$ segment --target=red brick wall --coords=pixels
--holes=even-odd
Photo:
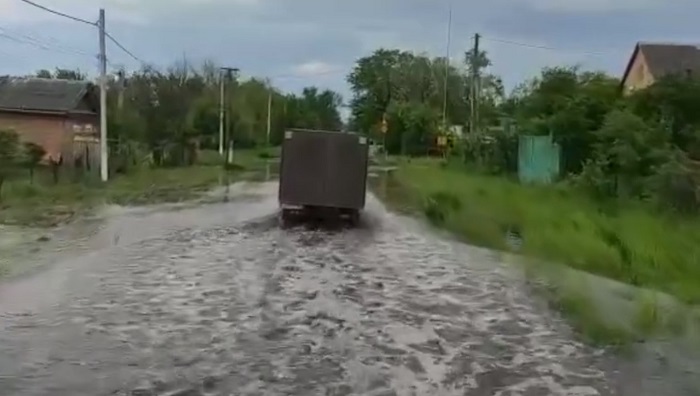
[[[97,134],[99,130],[92,117],[83,117],[74,119],[70,119],[64,116],[30,114],[20,113],[4,113],[0,112],[0,129],[11,129],[15,131],[23,142],[32,142],[41,145],[47,151],[47,157],[57,159],[62,156],[65,163],[71,163],[73,150],[72,149],[74,134],[79,131],[86,131],[85,124],[91,125],[88,129]],[[79,125],[79,128],[74,128],[75,124]]]

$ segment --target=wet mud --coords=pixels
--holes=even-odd
[[[375,395],[624,395],[608,354],[576,342],[565,322],[529,294],[524,279],[499,262],[494,254],[437,237],[417,222],[389,213],[373,198],[358,229],[278,228],[274,185],[265,183],[259,192],[225,204],[152,213],[129,213],[115,216],[73,255],[63,256],[46,271],[0,285],[0,391],[6,396],[72,395]]]

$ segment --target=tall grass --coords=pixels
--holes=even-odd
[[[399,161],[397,170],[389,176],[373,182],[374,191],[393,207],[404,212],[421,213],[432,223],[475,245],[504,250],[515,249],[536,260],[519,260],[536,289],[544,293],[551,306],[564,314],[583,338],[592,343],[618,347],[628,352],[630,343],[650,336],[692,334],[700,322],[693,306],[700,301],[700,223],[691,218],[677,218],[655,212],[638,202],[599,203],[567,186],[524,186],[506,178],[480,174],[436,160],[413,159]],[[605,281],[585,273],[601,276],[644,289],[630,288],[615,282]],[[521,237],[520,244],[513,244],[507,236],[514,233]],[[664,292],[691,306],[682,304],[652,290]]]
[[[23,178],[12,180],[5,186],[0,204],[0,224],[51,226],[67,221],[74,217],[92,209],[96,204],[109,203],[124,205],[138,205],[189,200],[198,196],[203,192],[224,182],[231,182],[263,166],[268,157],[274,156],[274,149],[269,150],[239,150],[234,157],[237,167],[224,170],[223,163],[217,153],[204,152],[198,165],[186,167],[160,168],[143,167],[130,169],[126,175],[116,175],[105,185],[94,177],[77,182],[63,181],[55,184],[46,177],[40,177],[33,183]]]
[[[666,292],[688,303],[700,303],[700,223],[697,219],[677,218],[656,213],[635,202],[620,204],[615,208],[601,205],[572,189],[553,186],[544,187],[524,186],[504,178],[481,175],[439,165],[433,161],[413,161],[400,165],[397,175],[399,182],[424,199],[438,193],[449,192],[462,202],[445,220],[443,226],[475,244],[495,248],[506,248],[504,234],[507,229],[517,229],[522,237],[522,250],[526,254],[553,261],[564,263],[581,270],[611,278],[633,285],[651,288]]]

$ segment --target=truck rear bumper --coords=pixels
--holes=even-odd
[[[354,210],[358,211],[364,209],[364,206],[354,207],[344,206],[326,205],[304,204],[280,203],[279,205],[280,209],[285,210],[297,211],[306,210],[332,210],[349,211]]]

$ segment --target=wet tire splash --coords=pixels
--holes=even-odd
[[[602,354],[573,341],[566,326],[529,297],[523,282],[483,251],[436,238],[414,223],[379,209],[372,209],[361,228],[333,230],[281,229],[273,215],[244,225],[183,230],[139,243],[111,248],[89,257],[91,270],[73,275],[70,292],[43,311],[3,313],[0,337],[0,387],[3,395],[190,395],[611,395],[606,374],[601,368]]]

